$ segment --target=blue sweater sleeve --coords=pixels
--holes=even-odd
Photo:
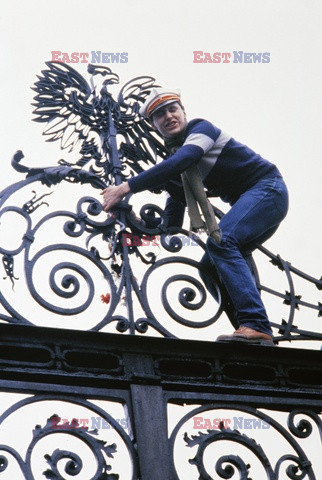
[[[172,155],[165,160],[136,176],[131,178],[128,182],[132,193],[140,192],[149,189],[155,188],[175,178],[188,168],[199,161],[204,153],[204,151],[200,146],[188,144],[181,147]]]

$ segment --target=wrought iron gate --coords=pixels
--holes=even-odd
[[[12,404],[0,417],[1,444],[0,478],[69,478],[66,474],[81,478],[147,480],[233,478],[234,469],[242,479],[319,478],[321,421],[322,391],[320,352],[259,347],[250,348],[210,342],[133,336],[20,326],[1,325],[1,392],[22,392],[26,397]],[[72,449],[63,448],[62,436],[75,438]],[[116,418],[115,405],[127,412],[126,417]],[[23,474],[9,477],[15,463]],[[95,465],[86,478],[86,467],[94,460]],[[227,444],[222,454],[219,448],[221,442]],[[20,446],[20,438],[24,434],[27,440]],[[105,401],[110,402],[105,409],[99,404]],[[277,451],[273,448],[274,441],[280,445]],[[10,429],[10,424],[15,426],[15,436]],[[282,411],[283,419],[275,415]],[[44,443],[49,436],[52,443]],[[88,448],[84,454],[84,443]],[[17,424],[19,418],[25,420]]]
[[[92,77],[90,85],[77,72],[67,65],[49,63],[35,84],[36,120],[47,124],[45,132],[50,140],[60,140],[62,148],[72,148],[81,141],[80,158],[73,164],[62,159],[57,166],[35,168],[24,165],[22,151],[14,154],[13,167],[26,176],[23,180],[5,189],[0,196],[0,211],[2,234],[0,247],[6,278],[2,280],[0,295],[0,392],[2,405],[0,421],[0,479],[74,478],[99,479],[184,480],[222,478],[261,479],[319,479],[321,448],[321,352],[307,349],[233,346],[212,341],[222,326],[224,314],[234,323],[229,299],[216,283],[217,299],[208,295],[200,276],[199,260],[204,248],[202,239],[183,229],[166,228],[161,207],[150,201],[141,206],[139,219],[133,215],[129,197],[107,218],[96,193],[108,184],[118,184],[166,154],[162,143],[146,121],[138,118],[138,108],[155,82],[151,77],[141,77],[125,84],[116,102],[106,88],[118,81],[118,77],[106,67],[88,66]],[[298,278],[318,290],[322,290],[322,281],[305,274],[263,247],[258,248],[287,280],[287,290],[282,292],[261,283],[253,258],[249,261],[259,288],[263,293],[279,300],[289,316],[273,323],[275,342],[321,341],[322,334],[313,316],[321,317],[321,303],[306,302],[298,293],[296,285]],[[101,90],[94,86],[94,78],[103,78]],[[300,316],[301,311],[310,312],[304,323]],[[312,452],[306,452],[311,443],[319,447]]]

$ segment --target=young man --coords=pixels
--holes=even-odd
[[[162,135],[171,155],[165,160],[119,186],[108,187],[102,193],[104,198],[103,209],[108,212],[130,192],[134,193],[154,188],[162,185],[170,194],[165,210],[169,226],[182,226],[185,206],[184,194],[179,175],[193,165],[197,165],[204,187],[207,191],[208,196],[217,196],[231,205],[231,209],[226,213],[220,222],[222,239],[219,244],[210,236],[207,241],[206,252],[201,262],[216,271],[229,294],[235,310],[239,328],[231,335],[222,335],[216,340],[223,341],[236,341],[254,344],[273,345],[271,327],[262,301],[244,256],[246,252],[252,251],[258,243],[264,242],[275,232],[288,210],[288,195],[286,186],[277,167],[206,120],[196,119],[188,122],[185,110],[181,102],[180,94],[177,90],[153,89],[139,112],[151,121],[153,126]]]

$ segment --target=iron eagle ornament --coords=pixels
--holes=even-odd
[[[76,71],[67,64],[46,62],[48,69],[42,71],[33,89],[36,93],[34,106],[35,122],[47,123],[43,132],[49,142],[59,140],[61,149],[72,151],[80,144],[80,157],[75,165],[83,167],[89,162],[95,162],[91,169],[96,175],[103,177],[106,182],[114,182],[113,173],[117,169],[121,170],[120,174],[126,167],[130,170],[130,174],[140,173],[145,166],[155,165],[157,156],[164,158],[166,154],[166,150],[159,136],[148,121],[139,115],[139,109],[152,87],[156,87],[154,78],[147,76],[138,77],[126,83],[121,89],[115,101],[107,88],[119,82],[119,77],[107,67],[89,64],[87,70],[91,75],[90,84]],[[118,158],[114,157],[111,141],[116,134],[118,138],[119,144],[118,151]],[[95,85],[96,77],[103,78],[102,84],[100,88]]]
[[[7,323],[42,325],[45,317],[47,325],[79,329],[137,334],[149,333],[156,336],[210,339],[216,338],[218,322],[224,310],[233,325],[235,324],[233,307],[219,279],[212,279],[217,295],[216,300],[207,292],[200,275],[202,267],[199,262],[205,247],[202,238],[182,228],[168,228],[162,207],[158,205],[154,194],[153,202],[140,205],[139,217],[133,216],[130,194],[109,216],[104,212],[96,192],[111,184],[118,184],[166,157],[167,152],[162,140],[147,120],[139,116],[139,109],[152,88],[157,86],[154,78],[145,75],[124,83],[115,100],[111,92],[119,82],[119,77],[106,66],[88,65],[89,81],[68,64],[48,62],[34,84],[34,121],[44,124],[44,135],[49,142],[59,141],[61,149],[78,154],[76,162],[60,160],[56,166],[30,168],[23,163],[23,152],[17,151],[12,160],[13,168],[26,176],[24,180],[8,187],[0,194],[0,229],[7,234],[1,237],[0,248],[4,272],[0,294],[0,321]],[[295,315],[300,307],[322,316],[322,305],[306,302],[297,293],[293,277],[322,290],[322,281],[306,274],[260,245],[259,250],[285,275],[288,288],[284,293],[261,284],[254,260],[249,257],[249,264],[258,287],[264,293],[282,301],[288,308],[288,318],[272,323],[276,341],[293,340],[322,340],[322,334],[313,318],[309,327],[295,324]],[[29,301],[27,310],[21,299]],[[223,214],[216,208],[218,218]]]

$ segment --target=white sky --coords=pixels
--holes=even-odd
[[[45,143],[42,133],[42,125],[31,121],[33,92],[30,88],[46,62],[51,59],[51,51],[74,52],[128,52],[128,63],[105,64],[120,76],[121,86],[127,81],[139,75],[152,75],[160,85],[180,88],[189,118],[205,117],[279,166],[285,178],[290,194],[290,210],[279,230],[266,245],[272,251],[279,254],[295,266],[318,278],[321,276],[321,176],[322,78],[321,57],[322,35],[322,3],[318,0],[202,0],[190,3],[184,0],[119,0],[65,1],[46,2],[39,0],[31,0],[27,2],[2,0],[0,11],[1,114],[0,119],[0,190],[23,177],[11,169],[10,160],[16,149],[24,150],[26,165],[43,166],[56,165],[58,158],[68,159],[68,153],[60,151],[58,143]],[[193,51],[211,52],[270,52],[270,63],[203,63],[193,63]],[[71,65],[89,79],[85,64],[76,63]]]

